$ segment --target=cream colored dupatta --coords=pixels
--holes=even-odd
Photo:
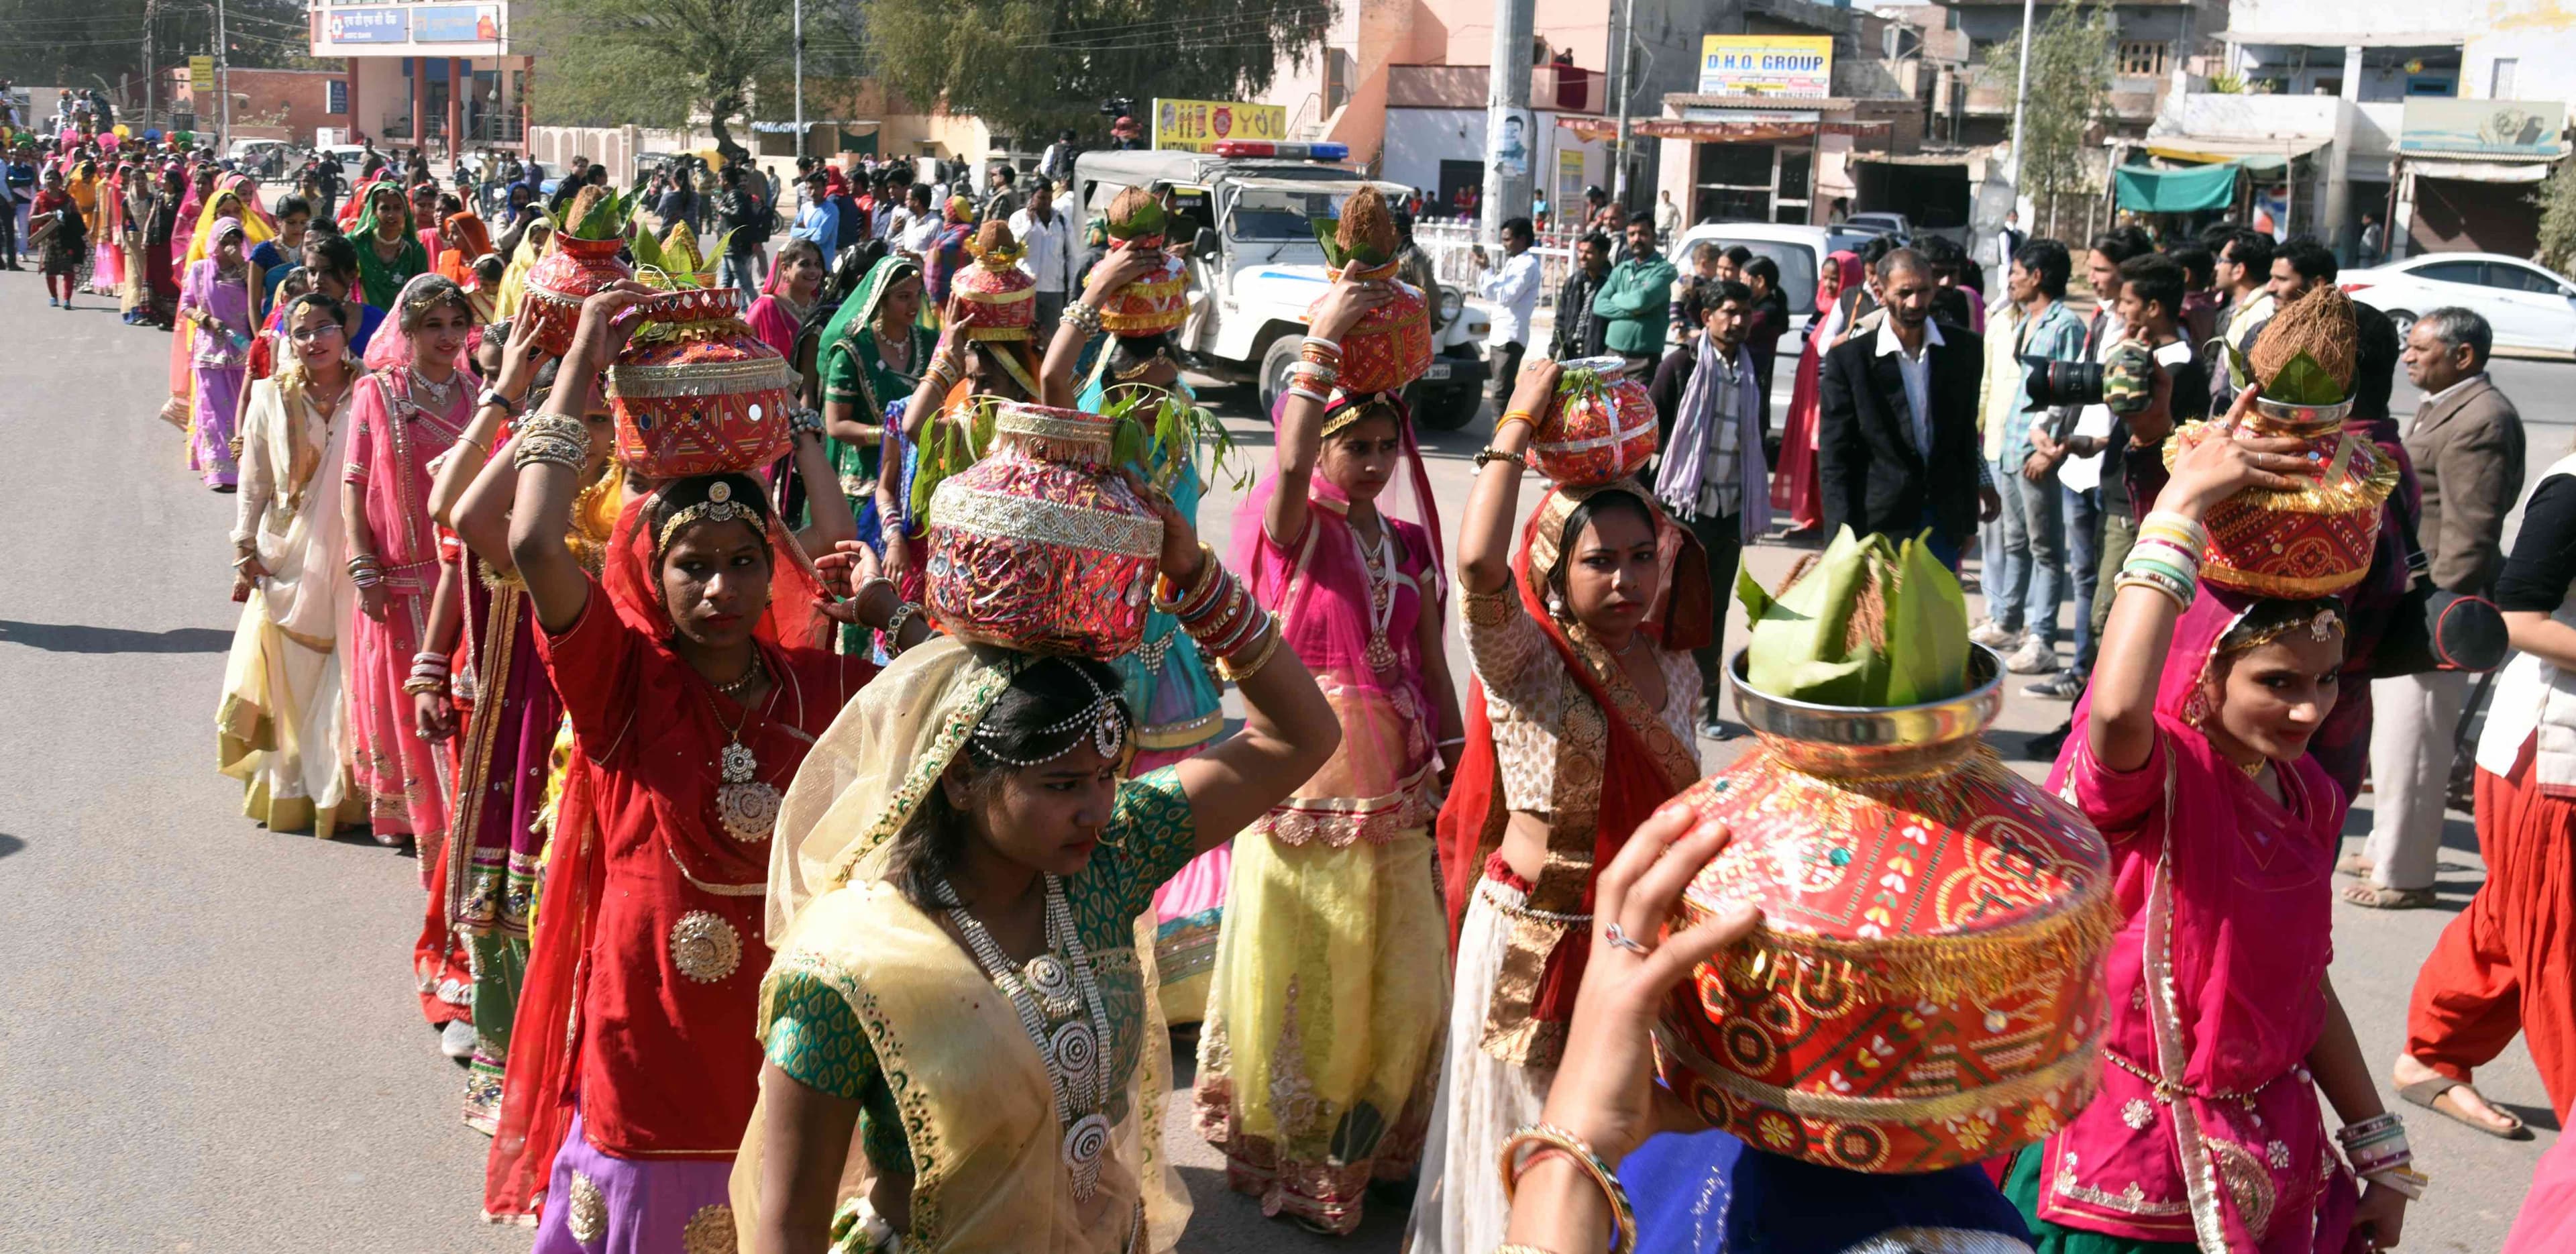
[[[837,992],[857,1016],[900,1111],[915,1173],[906,1251],[1043,1251],[1049,1254],[1112,1254],[1173,1249],[1189,1214],[1189,1202],[1160,1144],[1159,1114],[1171,1080],[1161,1015],[1148,997],[1138,1063],[1092,1199],[1078,1203],[1059,1153],[1064,1136],[1043,1061],[1012,1009],[972,958],[929,917],[878,878],[885,852],[1009,679],[1009,655],[942,637],[910,650],[870,683],[818,739],[782,804],[771,868],[768,929],[778,955],[771,970],[809,974]],[[756,1106],[731,1178],[733,1208],[746,1249],[759,1220],[766,1097]],[[835,1207],[867,1195],[874,1174],[854,1132]],[[1139,929],[1135,946],[1146,990],[1153,988],[1151,931]],[[764,981],[764,1026],[774,978]]]

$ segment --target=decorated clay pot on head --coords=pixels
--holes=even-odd
[[[2208,536],[2199,577],[2212,585],[2271,598],[2307,598],[2338,594],[2364,579],[2374,561],[2387,498],[2401,478],[2400,468],[2367,436],[2344,425],[2351,403],[2297,404],[2260,400],[2243,422],[2248,434],[2299,439],[2318,479],[2290,490],[2249,489],[2209,507],[2202,520]],[[2167,441],[2164,455],[2168,467],[2181,452],[2205,440],[2228,438],[2226,422],[2188,424]]]
[[[993,448],[980,462],[941,481],[930,501],[926,607],[944,630],[963,639],[1037,653],[1081,655],[1107,661],[1139,647],[1162,542],[1162,522],[1114,468],[1111,449],[1116,423],[1099,415],[1024,403],[1004,403],[995,414]]]
[[[606,372],[607,393],[616,422],[615,458],[621,465],[653,479],[764,469],[787,452],[793,439],[787,418],[793,375],[784,359],[735,315],[741,293],[728,287],[716,291],[677,291],[639,304],[645,321]]]
[[[1357,281],[1382,281],[1395,290],[1395,298],[1369,311],[1343,339],[1338,387],[1352,393],[1398,390],[1423,375],[1432,361],[1433,351],[1428,304],[1422,290],[1395,278],[1400,265],[1391,261],[1374,267],[1356,266],[1347,269]],[[1347,272],[1343,266],[1327,268],[1327,279],[1339,283]]]
[[[1144,337],[1178,330],[1188,317],[1186,262],[1166,252],[1158,271],[1124,285],[1108,297],[1101,307],[1101,325],[1106,332],[1123,337]]]
[[[1742,652],[1729,669],[1743,718],[1760,739],[1754,752],[1682,794],[1702,815],[1729,824],[1731,844],[1694,878],[1671,925],[1677,930],[1741,901],[1765,911],[1758,931],[1674,992],[1656,1033],[1662,1079],[1706,1120],[1764,1151],[1862,1173],[1920,1173],[1993,1158],[2049,1134],[2090,1099],[2096,1084],[2103,953],[2119,923],[2105,842],[2080,813],[2006,767],[1978,738],[2000,708],[2003,666],[1991,650],[1973,649],[1966,694],[1922,705],[1864,709],[1779,700],[1749,687]]]
[[[953,287],[957,297],[969,303],[966,326],[967,337],[980,341],[1030,339],[1035,318],[1035,279],[1016,264],[1026,253],[1013,239],[1006,223],[988,220],[966,247],[975,260],[958,274]]]
[[[1625,360],[1614,355],[1566,361],[1548,411],[1539,420],[1530,450],[1532,463],[1544,474],[1565,487],[1597,486],[1635,474],[1655,455],[1658,441],[1657,411],[1646,388],[1624,372]]]
[[[546,353],[559,357],[568,353],[583,301],[593,294],[634,275],[632,270],[618,255],[624,243],[621,238],[581,239],[560,231],[555,234],[553,248],[531,268],[527,274],[518,317],[536,322],[537,343]]]

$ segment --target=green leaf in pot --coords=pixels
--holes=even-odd
[[[1927,533],[1905,542],[1896,562],[1897,579],[1886,595],[1887,685],[1884,703],[1891,706],[1916,704],[1955,697],[1965,690],[1969,624],[1963,594],[1956,578],[1930,550]]]
[[[1756,690],[1776,696],[1825,704],[1858,705],[1865,701],[1872,660],[1865,649],[1856,652],[1847,645],[1850,622],[1870,558],[1864,546],[1846,526],[1810,568],[1784,591],[1766,599],[1751,627],[1746,679]],[[1749,615],[1756,610],[1755,601],[1746,600]]]
[[[2267,399],[2292,405],[2331,405],[2344,400],[2345,390],[2313,357],[2303,351],[2292,356],[2263,388],[2263,396]]]

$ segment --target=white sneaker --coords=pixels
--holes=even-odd
[[[441,1034],[441,1051],[449,1058],[460,1061],[468,1060],[473,1056],[476,1047],[477,1033],[473,1025],[463,1020],[449,1020]]]
[[[2026,640],[2005,662],[2007,670],[2019,674],[2048,674],[2060,669],[2053,647],[2034,636]]]
[[[1985,619],[1970,630],[1969,637],[1973,642],[2001,652],[2008,652],[2018,647],[2026,636],[2025,632],[2005,629],[1992,619]]]

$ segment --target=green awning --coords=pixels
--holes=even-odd
[[[2165,213],[2190,212],[2224,207],[2233,201],[2239,165],[2231,161],[2219,164],[2167,170],[2130,166],[2118,167],[2115,172],[2118,208],[2140,212]]]

